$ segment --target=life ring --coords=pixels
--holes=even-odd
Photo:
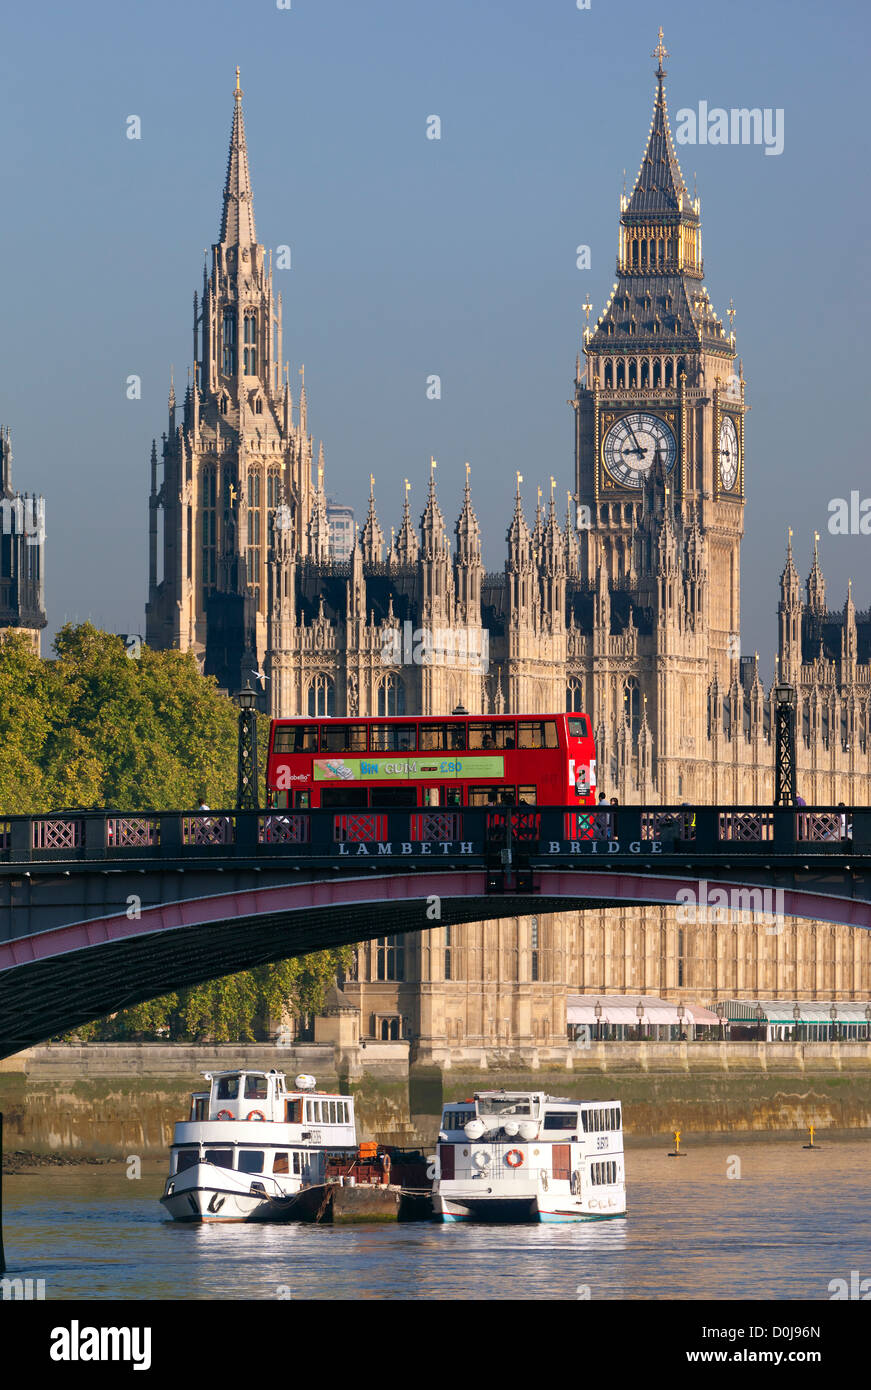
[[[389,1174],[391,1170],[391,1158],[389,1154],[386,1153],[381,1156],[382,1167],[385,1174]]]
[[[259,1110],[253,1110],[247,1114],[246,1120],[250,1121],[255,1120],[265,1121],[265,1116],[263,1112]]]
[[[508,1165],[513,1168],[518,1168],[523,1164],[524,1160],[523,1154],[520,1150],[515,1148],[510,1150],[506,1153],[505,1160]]]
[[[231,1121],[235,1118],[228,1110],[222,1110],[218,1112],[216,1119],[220,1121],[223,1120]]]

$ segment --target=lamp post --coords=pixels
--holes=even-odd
[[[832,1024],[832,1040],[837,1041],[838,1039],[838,1013],[836,1005],[833,1003],[830,1009],[829,1014]]]
[[[775,806],[787,806],[796,804],[796,698],[794,686],[785,681],[778,681],[774,686],[775,709]]]
[[[759,1040],[763,1040],[762,1035],[762,1026],[765,1015],[761,1006],[761,1004],[757,1004],[755,1014],[759,1036]]]
[[[798,1003],[796,1003],[793,1010],[794,1028],[794,1034],[795,1040],[800,1040],[800,1029],[801,1011]]]
[[[597,999],[594,1009],[594,1014],[596,1019],[597,1041],[601,1041],[601,1029],[602,1007],[601,1002]]]
[[[642,1020],[644,1013],[644,1008],[643,1004],[640,1000],[635,1010],[638,1022],[638,1039],[640,1042],[642,1035]]]
[[[866,1040],[871,1040],[871,1004],[866,1006],[864,1013],[866,1021]]]
[[[725,1041],[725,1006],[722,1002],[718,1002],[716,1006],[716,1012],[719,1019],[721,1034],[721,1041]]]
[[[255,811],[259,810],[258,789],[259,772],[258,763],[257,738],[256,692],[248,686],[237,693],[235,698],[239,706],[238,737],[237,784],[236,809],[246,811]]]
[[[677,1012],[679,1031],[679,1041],[684,1030],[683,1028],[685,1013],[685,1008],[683,1002],[679,1002],[677,1008]]]

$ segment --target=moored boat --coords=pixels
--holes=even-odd
[[[184,1222],[318,1220],[329,1203],[332,1183],[382,1182],[389,1176],[389,1164],[375,1152],[375,1145],[357,1148],[353,1097],[315,1091],[315,1077],[298,1075],[294,1090],[288,1089],[282,1072],[246,1069],[204,1074],[210,1089],[192,1094],[189,1120],[175,1124],[169,1172],[161,1202],[172,1219]]]
[[[436,1177],[433,1187],[434,1218],[441,1221],[564,1222],[623,1216],[627,1213],[621,1106],[616,1100],[586,1102],[549,1096],[542,1092],[487,1091],[475,1093],[473,1098],[443,1106]]]

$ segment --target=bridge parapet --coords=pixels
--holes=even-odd
[[[9,816],[0,821],[0,864],[51,862],[84,863],[96,860],[208,860],[245,857],[265,861],[343,859],[371,855],[380,860],[417,858],[527,860],[581,859],[587,856],[646,855],[679,856],[685,860],[766,853],[819,858],[829,855],[871,856],[871,808],[779,808],[751,806],[610,806],[602,809],[520,805],[489,807],[276,811],[66,812],[43,816]]]

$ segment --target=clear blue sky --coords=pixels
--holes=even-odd
[[[772,655],[786,526],[793,524],[801,576],[809,569],[812,531],[819,528],[830,602],[840,607],[850,574],[860,608],[871,603],[870,538],[828,535],[828,500],[871,487],[863,404],[867,397],[868,221],[867,6],[851,0],[823,9],[804,0],[736,0],[718,8],[680,0],[593,0],[588,12],[568,0],[293,0],[289,11],[269,0],[103,3],[6,7],[0,28],[3,331],[0,337],[0,420],[12,426],[17,486],[46,494],[49,626],[87,618],[113,631],[144,631],[149,440],[165,428],[170,363],[183,390],[191,354],[191,300],[201,281],[202,251],[217,237],[236,63],[241,64],[258,236],[265,246],[292,245],[293,270],[276,274],[285,299],[285,355],[306,366],[310,426],[325,443],[328,491],[362,510],[369,471],[374,471],[383,529],[398,522],[404,475],[419,514],[431,452],[437,458],[440,501],[452,527],[469,458],[489,568],[502,567],[515,469],[521,469],[530,511],[537,484],[556,474],[562,498],[572,482],[571,382],[586,293],[599,313],[613,281],[621,171],[634,181],[651,117],[656,27],[666,31],[669,111],[698,104],[784,108],[785,153],[767,158],[759,146],[681,148],[685,176],[698,175],[707,285],[722,316],[732,295],[749,396],[742,645]],[[578,272],[573,251],[580,242],[592,246],[592,270]],[[441,142],[425,139],[425,118],[435,112],[444,123]],[[443,400],[426,401],[426,374],[441,374]],[[142,401],[125,400],[125,379],[142,375]],[[128,115],[141,116],[142,141],[124,138]]]

